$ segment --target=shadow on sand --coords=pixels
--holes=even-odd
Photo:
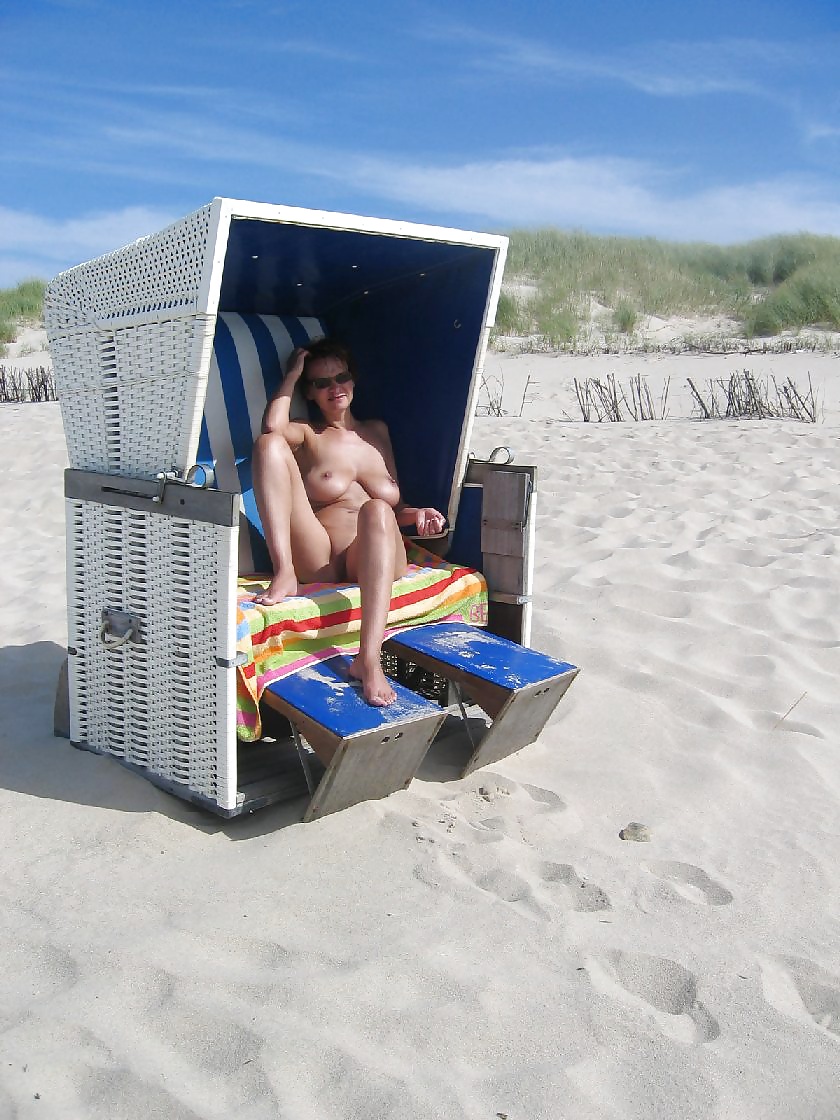
[[[113,758],[74,748],[68,739],[53,735],[53,722],[56,687],[67,651],[56,643],[44,641],[27,645],[0,647],[0,788],[35,797],[103,808],[126,813],[157,813],[210,834],[224,833],[231,840],[247,839],[300,823],[308,801],[304,796],[228,821],[157,787]],[[420,768],[416,781],[442,783],[457,779],[470,754],[470,744],[459,719],[449,716]],[[485,725],[480,718],[470,717],[471,730],[480,734]]]

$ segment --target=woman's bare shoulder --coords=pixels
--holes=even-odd
[[[284,437],[291,447],[295,448],[299,447],[309,439],[311,438],[314,431],[313,427],[309,422],[303,421],[289,421],[283,433]]]

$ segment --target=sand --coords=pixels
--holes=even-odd
[[[840,1113],[840,875],[837,858],[840,809],[839,362],[826,356],[818,372],[827,403],[822,423],[690,421],[678,407],[664,423],[603,425],[569,423],[569,378],[605,371],[614,359],[494,358],[510,392],[528,362],[540,387],[523,416],[479,419],[473,441],[477,454],[503,443],[540,468],[534,645],[578,663],[583,670],[537,744],[465,780],[455,777],[466,743],[457,735],[435,745],[410,790],[304,826],[300,801],[227,824],[169,796],[107,759],[77,752],[51,732],[54,685],[66,639],[61,474],[66,456],[57,405],[0,406],[3,504],[0,527],[0,833],[5,854],[0,891],[0,1117],[137,1118],[480,1120],[705,1118],[834,1120]],[[707,377],[716,359],[651,358],[652,369],[684,381],[686,362]],[[646,842],[619,838],[630,821],[647,826]]]

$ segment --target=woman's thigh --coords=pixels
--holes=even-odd
[[[321,522],[311,507],[299,475],[297,480],[293,480],[293,497],[290,524],[290,538],[293,564],[299,582],[330,581],[339,578],[335,561],[333,545],[329,531]]]
[[[392,570],[387,573],[389,579],[395,580],[403,576],[407,569],[407,560],[404,540],[392,510],[388,507],[381,509],[384,503],[380,503],[380,512],[385,523],[383,527],[385,531],[390,534],[394,545],[393,554]],[[365,517],[360,517],[361,523],[352,541],[348,543],[343,556],[344,567],[349,578],[356,581],[358,577],[358,553],[360,541],[359,535],[369,531]]]

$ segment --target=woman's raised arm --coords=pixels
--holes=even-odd
[[[309,352],[303,348],[296,348],[290,356],[284,378],[275,394],[267,404],[263,416],[261,429],[263,434],[278,433],[289,439],[299,426],[290,420],[291,400],[296,386],[302,374],[305,360]]]

